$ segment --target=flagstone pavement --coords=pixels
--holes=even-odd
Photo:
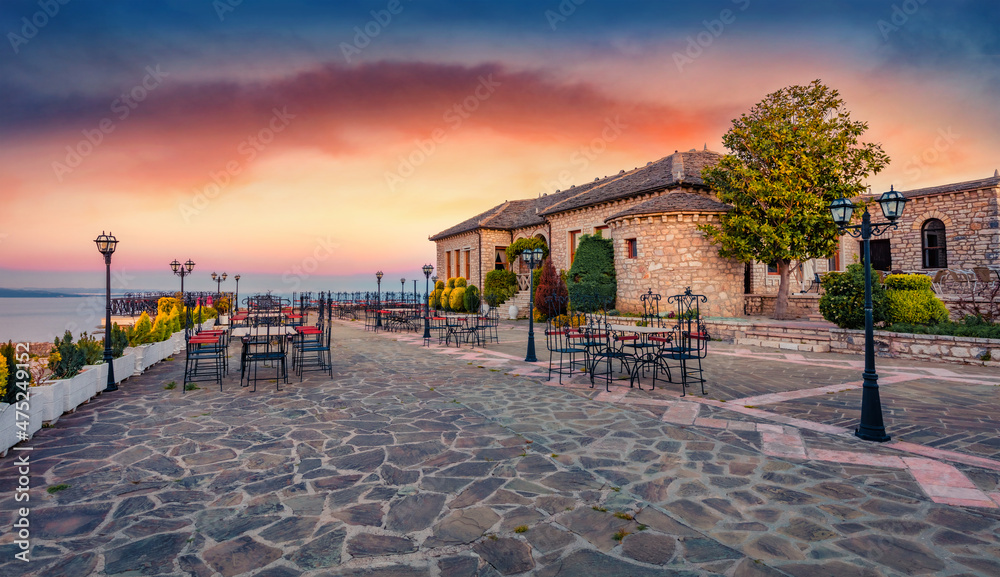
[[[524,363],[525,324],[504,324],[500,344],[483,348],[427,346],[413,333],[366,333],[358,323],[338,322],[334,324],[334,375],[311,373],[276,390],[272,382],[251,393],[231,377],[220,390],[208,385],[183,393],[164,384],[182,379],[182,357],[160,364],[58,420],[0,462],[0,576],[164,575],[293,577],[334,576],[412,577],[525,575],[583,577],[717,575],[735,577],[812,576],[1000,575],[1000,420],[995,416],[1000,375],[980,367],[877,360],[890,444],[871,444],[852,437],[860,406],[860,357],[829,354],[796,354],[713,343],[706,363],[707,395],[679,396],[679,384],[630,388],[626,379],[592,388],[584,376],[549,382],[544,341],[539,340],[539,364]],[[31,562],[16,561],[13,527],[18,507],[30,506]],[[19,474],[13,458],[30,454],[30,503],[14,501]]]

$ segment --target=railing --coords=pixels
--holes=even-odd
[[[530,273],[517,273],[517,279],[518,289],[527,291],[530,290]]]

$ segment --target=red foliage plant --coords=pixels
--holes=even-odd
[[[535,289],[535,308],[548,317],[551,317],[566,313],[566,305],[568,301],[568,290],[565,283],[555,269],[551,258],[546,258],[542,265],[542,270],[538,285]]]

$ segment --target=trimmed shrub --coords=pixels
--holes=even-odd
[[[946,321],[933,325],[924,325],[901,323],[895,323],[887,327],[888,331],[904,333],[941,335],[978,338],[1000,339],[1000,324],[989,323],[978,317],[969,315],[959,322]]]
[[[484,300],[492,306],[497,306],[503,303],[516,293],[518,289],[516,273],[506,270],[494,270],[487,273],[484,283],[483,292]]]
[[[864,294],[864,270],[861,264],[848,265],[846,272],[830,272],[823,277],[822,284],[825,294],[820,297],[819,305],[820,311],[824,318],[841,328],[852,329],[863,329],[865,325]],[[871,272],[872,282],[873,320],[876,325],[885,322],[887,318],[886,292],[873,268]]]
[[[0,387],[3,391],[0,397],[0,401],[15,405],[17,388],[16,367],[17,362],[16,357],[16,346],[12,341],[8,341],[7,343],[0,345],[0,358],[3,358],[7,371],[0,383]]]
[[[7,390],[9,373],[7,361],[4,355],[0,355],[0,401],[5,402]]]
[[[568,291],[566,286],[552,264],[551,259],[546,259],[543,263],[539,283],[536,287],[534,307],[547,317],[557,316],[566,312],[565,304],[549,303],[550,297],[561,297],[564,301],[568,299]]]
[[[451,289],[455,288],[456,284],[456,277],[452,277],[448,279],[447,280],[446,288],[451,288]]]
[[[439,288],[435,288],[429,295],[428,304],[430,308],[435,310],[441,308],[441,301],[443,289]]]
[[[927,275],[919,274],[891,274],[886,277],[884,282],[886,290],[913,290],[911,291],[922,290],[933,291],[932,280]]]
[[[103,340],[98,340],[88,335],[85,331],[77,342],[77,346],[80,350],[85,360],[85,364],[90,365],[97,364],[103,360]]]
[[[450,292],[449,300],[450,310],[457,312],[465,312],[464,300],[464,296],[467,290],[466,287],[456,287]]]
[[[536,238],[523,238],[515,241],[505,249],[508,258],[508,262],[514,262],[521,254],[525,250],[539,248],[543,249],[543,259],[549,257],[549,248],[543,239]]]
[[[457,288],[467,287],[468,286],[467,279],[463,277],[457,277],[454,279],[455,281],[454,285],[456,289]]]
[[[568,293],[575,309],[585,312],[592,312],[605,307],[613,309],[617,291],[616,276],[614,262],[613,244],[611,239],[592,235],[583,235],[580,240],[573,263],[566,277]]]
[[[53,377],[56,379],[66,379],[71,378],[77,375],[86,363],[84,352],[73,342],[73,338],[71,332],[67,330],[61,340],[57,336],[54,342],[53,352],[49,357],[49,369],[53,371]]]
[[[447,311],[452,310],[451,305],[451,293],[455,290],[454,287],[448,287],[443,289],[440,295],[440,304],[441,308]]]
[[[921,274],[912,275],[890,275],[886,278],[888,317],[889,323],[921,324],[925,325],[946,322],[949,318],[949,313],[943,302],[934,295],[930,278]]]
[[[439,280],[435,282],[434,288],[442,290],[447,287],[445,281]]]
[[[479,289],[474,285],[470,285],[466,287],[463,299],[463,305],[466,312],[472,313],[476,313],[480,311],[481,301],[481,297]]]
[[[127,332],[116,323],[112,323],[111,342],[112,354],[115,359],[123,356],[125,348],[129,346],[129,342]]]
[[[143,312],[142,314],[133,326],[128,329],[127,328],[129,343],[132,347],[151,342],[150,338],[150,334],[152,330],[152,321],[147,313]]]

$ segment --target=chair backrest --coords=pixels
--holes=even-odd
[[[557,316],[547,320],[545,333],[547,349],[552,350],[566,349],[569,341],[569,335],[567,330],[568,324],[565,319]]]
[[[700,304],[707,302],[706,295],[693,294],[690,287],[686,287],[685,293],[668,297],[667,302],[675,305],[675,314],[674,318],[677,323],[674,327],[674,331],[678,333],[677,338],[681,340],[700,334],[707,336],[707,332],[700,311]],[[694,342],[690,346],[694,347]]]
[[[991,271],[986,267],[978,266],[973,268],[973,270],[979,282],[986,283],[990,283],[994,281],[994,276]]]

